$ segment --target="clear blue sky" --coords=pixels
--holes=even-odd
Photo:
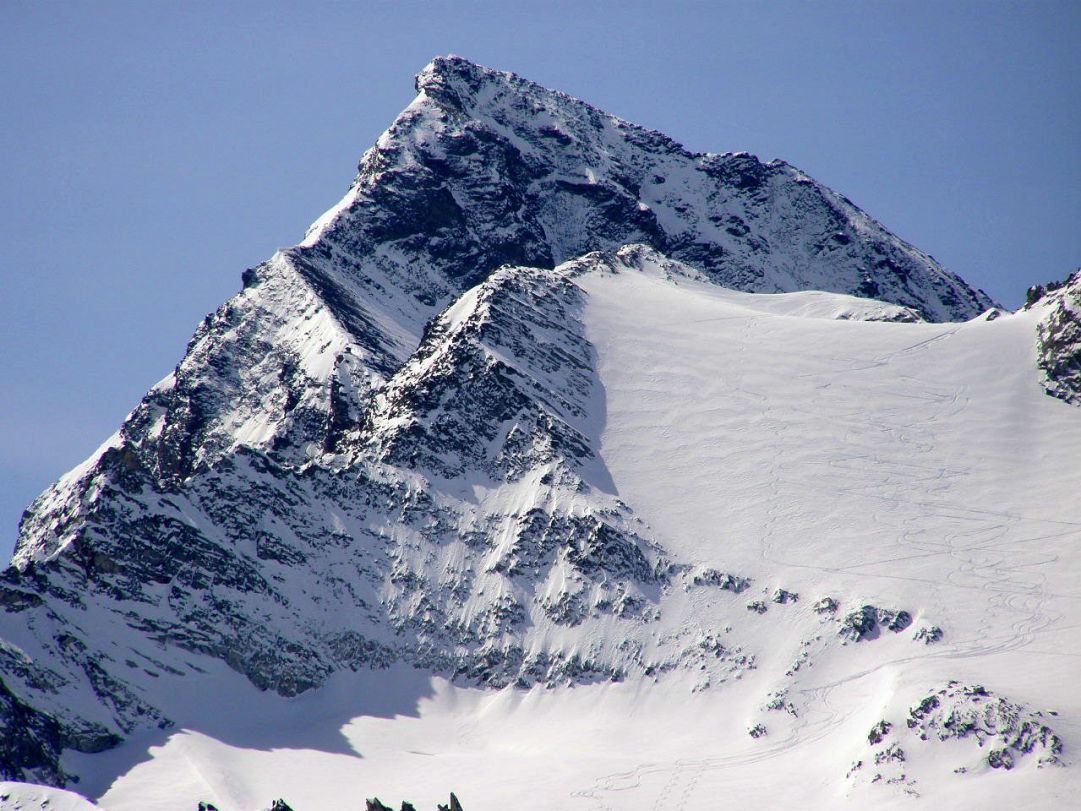
[[[435,54],[454,53],[556,87],[703,151],[750,150],[765,159],[782,157],[845,194],[889,227],[1010,307],[1018,305],[1028,284],[1067,275],[1081,260],[1081,2],[1059,2],[575,3],[96,3],[5,0],[0,6],[0,388],[0,554],[12,547],[21,510],[37,493],[105,440],[148,387],[174,367],[199,319],[239,289],[241,271],[301,238],[306,226],[345,192],[361,154],[413,96],[412,76]]]

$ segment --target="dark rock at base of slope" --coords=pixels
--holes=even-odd
[[[120,736],[105,729],[99,724],[83,720],[73,715],[60,718],[31,706],[13,693],[0,678],[0,728],[5,732],[0,737],[0,779],[56,785],[63,785],[73,778],[59,764],[64,748],[90,754],[100,752],[116,746],[121,740]],[[5,657],[0,657],[10,669],[8,674],[18,674],[27,683],[47,692],[54,691],[60,683],[55,673],[44,674],[29,665],[15,666]]]
[[[12,694],[0,680],[0,729],[5,730],[0,737],[0,779],[27,782],[44,783],[50,785],[63,785],[69,777],[60,767],[60,755],[65,743],[62,726],[56,719],[31,707]]]

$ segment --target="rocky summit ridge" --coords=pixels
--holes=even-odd
[[[436,59],[417,76],[417,96],[361,160],[357,177],[344,199],[311,227],[305,240],[244,274],[244,290],[201,323],[177,369],[151,391],[121,429],[121,441],[159,481],[173,485],[240,446],[269,450],[295,463],[334,448],[342,426],[359,420],[361,404],[394,373],[418,346],[426,324],[458,296],[505,264],[547,268],[587,253],[639,242],[701,271],[719,285],[757,293],[817,289],[877,299],[908,307],[929,321],[964,320],[985,311],[993,302],[830,190],[782,161],[763,163],[749,154],[692,154],[664,135],[634,126],[553,90],[452,57]]]
[[[729,607],[704,607],[687,596],[702,589],[743,606],[750,578],[675,559],[617,492],[598,450],[604,407],[594,348],[583,327],[584,276],[641,272],[756,293],[820,290],[868,300],[864,311],[847,298],[848,317],[902,321],[967,320],[992,307],[991,300],[888,231],[847,200],[783,161],[762,162],[746,153],[701,154],[553,90],[453,57],[440,57],[416,76],[417,96],[362,159],[345,198],[312,226],[304,241],[243,274],[243,290],[200,324],[175,370],[153,388],[99,451],[39,497],[24,514],[13,564],[0,576],[0,777],[63,785],[73,777],[60,762],[62,751],[100,752],[139,730],[170,727],[159,684],[163,678],[199,679],[201,657],[222,661],[257,687],[290,696],[321,686],[334,672],[404,663],[466,681],[494,686],[577,683],[694,668],[716,684],[754,667],[754,651],[713,638],[653,633],[660,612],[714,612],[717,626],[726,625]],[[843,613],[826,612],[832,638],[844,639]],[[905,605],[872,610],[895,618]]]

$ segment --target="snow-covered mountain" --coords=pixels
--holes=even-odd
[[[679,807],[750,790],[756,806],[893,804],[923,794],[938,808],[1010,795],[1061,808],[1077,785],[1070,752],[1081,731],[1081,704],[1068,688],[1077,662],[1078,513],[1072,476],[1081,446],[1077,391],[1077,278],[1020,313],[1009,315],[838,195],[787,164],[740,154],[691,154],[670,139],[513,76],[451,57],[436,59],[417,76],[417,97],[365,156],[348,195],[311,227],[304,241],[243,274],[244,290],[201,323],[177,369],[152,389],[99,451],[38,498],[24,515],[13,565],[0,575],[0,776],[77,790],[110,809],[258,808],[283,795],[296,810],[355,807],[361,795],[407,796],[430,806],[455,789],[468,809],[548,807],[554,800],[595,808]],[[0,804],[48,795],[55,808],[86,803],[58,790],[4,784]]]

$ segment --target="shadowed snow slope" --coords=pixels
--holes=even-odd
[[[1081,411],[1042,390],[1057,378],[1072,386],[1070,300],[1062,296],[1018,314],[973,319],[991,303],[840,198],[780,161],[763,165],[749,155],[702,155],[519,78],[450,58],[436,60],[418,76],[418,97],[365,157],[350,194],[310,229],[306,241],[245,274],[245,289],[200,326],[178,368],[153,389],[103,448],[29,507],[13,565],[0,576],[0,775],[27,782],[0,785],[2,806],[83,808],[79,797],[27,783],[67,786],[111,811],[192,809],[202,799],[226,811],[256,811],[281,795],[298,811],[355,807],[363,796],[408,797],[422,808],[456,791],[469,811],[506,808],[634,809],[712,807],[721,796],[761,808],[877,806],[982,807],[992,802],[1063,808],[1081,786],[1071,765],[1081,732],[1081,705],[1076,694],[1081,517],[1075,494]]]

